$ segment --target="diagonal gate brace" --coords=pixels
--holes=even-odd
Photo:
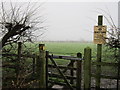
[[[62,76],[66,83],[68,87],[72,90],[73,90],[73,88],[69,82],[68,82],[66,77],[64,75],[60,70],[60,69],[57,65],[55,61],[53,60],[52,56],[49,56],[50,59],[55,66],[56,68],[59,72],[61,76]]]

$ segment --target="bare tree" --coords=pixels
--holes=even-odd
[[[44,34],[44,32],[46,28],[46,26],[44,26],[44,22],[45,20],[42,13],[42,5],[45,3],[31,2],[33,3],[29,2],[1,2],[0,8],[1,6],[0,13],[0,39],[1,37],[0,45],[2,45],[2,48],[7,45],[9,45],[13,48],[15,48],[13,52],[12,51],[10,47],[10,50],[13,54],[16,50],[17,49],[15,45],[14,46],[11,44],[16,43],[20,41],[25,42],[30,41],[28,42],[32,42],[35,39]],[[7,62],[9,61],[18,65],[17,66],[21,67],[20,68],[18,75],[14,76],[18,79],[16,80],[6,80],[5,78],[9,73],[9,72],[13,74],[11,70],[8,71],[3,68],[3,73],[2,71],[3,77],[3,86],[5,82],[6,83],[11,83],[10,86],[10,87],[19,88],[27,87],[30,83],[34,83],[30,81],[28,81],[27,83],[25,79],[31,76],[32,72],[31,67],[32,67],[30,63],[29,67],[25,60],[27,58],[21,58],[21,60],[17,63],[13,61],[17,60],[16,61],[18,60],[18,57],[4,57],[3,55],[2,59],[2,63],[3,65]],[[20,54],[26,53],[31,51],[27,49],[28,50],[22,50],[22,53]],[[7,88],[9,85],[8,86],[6,85]],[[17,70],[16,68],[15,70]],[[34,82],[36,82],[35,80]],[[12,82],[12,86],[11,84]],[[23,79],[20,79],[21,78]]]
[[[22,42],[29,41],[31,42],[33,38],[37,37],[41,35],[44,33],[45,26],[43,26],[44,19],[42,17],[41,13],[40,8],[42,4],[38,5],[37,1],[36,3],[29,3],[31,2],[24,3],[22,2],[21,4],[19,3],[8,2],[4,3],[6,2],[1,2],[0,19],[0,33],[2,37],[1,36],[0,46],[1,44],[3,48],[4,46],[9,44],[10,46],[13,43],[15,43],[19,41],[20,40],[24,41]],[[39,30],[39,35],[35,35],[37,31],[37,34]]]

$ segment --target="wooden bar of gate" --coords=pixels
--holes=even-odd
[[[77,90],[81,90],[81,86],[82,74],[82,60],[78,60],[80,61],[77,61],[77,71],[76,75],[77,77],[76,84]],[[77,57],[80,58],[82,58],[82,54],[81,53],[77,53]]]
[[[49,51],[46,51],[46,88],[48,88],[48,76],[49,78],[48,71],[48,63]]]
[[[71,67],[72,67],[70,71],[70,74],[73,78],[74,74],[74,70],[73,69],[74,65],[74,61],[70,60],[72,61],[69,63],[71,63]],[[70,80],[70,84],[73,84],[74,82],[72,77]]]

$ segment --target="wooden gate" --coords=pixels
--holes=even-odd
[[[46,55],[46,60],[47,64],[46,62],[47,67],[46,74],[47,82],[46,80],[47,86],[48,87],[50,87],[49,84],[50,83],[59,85],[66,86],[66,88],[71,89],[76,88],[80,89],[81,88],[81,84],[82,74],[81,75],[82,71],[82,62],[83,58],[82,60],[82,55],[81,53],[77,53],[77,57],[70,56],[54,55],[52,54],[51,56],[47,50]],[[59,59],[61,59],[70,61],[67,66],[58,65],[56,62],[57,59],[61,60]],[[54,73],[52,73],[48,70],[53,68],[57,68],[55,69],[58,71],[57,75],[54,71]],[[62,80],[61,81],[60,83],[60,81],[56,81],[52,79],[54,78]],[[66,76],[65,73],[67,72],[68,72]],[[49,63],[51,60],[51,64]]]

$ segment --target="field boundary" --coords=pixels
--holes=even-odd
[[[93,65],[97,67],[101,68],[101,66],[107,66],[119,67],[119,64],[117,63],[102,62],[98,62],[96,59],[96,62],[93,62],[92,59],[92,49],[88,47],[87,46],[84,50],[84,55],[80,54],[82,53],[77,53],[76,56],[71,56],[59,55],[49,54],[49,51],[45,51],[45,44],[39,44],[39,53],[38,55],[32,54],[34,55],[22,55],[22,43],[19,42],[18,45],[18,54],[2,54],[3,57],[8,57],[8,58],[12,56],[16,57],[17,65],[10,64],[9,62],[2,65],[3,68],[7,68],[16,69],[16,78],[18,74],[20,69],[18,66],[19,66],[19,62],[17,61],[21,61],[21,59],[25,57],[26,58],[32,58],[32,70],[31,77],[34,77],[32,78],[28,78],[28,81],[32,81],[36,80],[36,82],[40,83],[36,86],[34,87],[41,88],[49,88],[49,87],[48,83],[57,84],[66,86],[71,89],[76,88],[80,89],[83,88],[91,88],[91,78],[94,77],[98,82],[98,79],[104,78],[109,79],[115,79],[119,81],[120,77],[118,76],[113,76],[101,75],[101,73],[98,74],[97,72],[93,74],[91,71],[91,68]],[[57,64],[54,59],[64,59],[70,61],[70,63],[68,65],[64,66],[57,65]],[[48,69],[50,68],[56,68],[59,73],[59,74],[50,73]],[[57,78],[55,77],[62,79],[64,80],[62,82],[56,81],[55,81],[49,78]],[[70,75],[69,76],[64,74],[68,69],[70,71]],[[5,77],[10,79],[14,78],[9,76],[11,75],[7,75],[10,77]],[[82,87],[82,79],[83,81],[84,87]],[[50,61],[53,63],[51,64],[47,63]],[[97,88],[101,86],[97,86],[93,88]],[[83,77],[82,78],[82,73],[85,76]],[[119,83],[117,83],[117,86],[119,86]],[[76,72],[76,73],[73,72],[77,71]],[[73,82],[75,81],[76,83]]]

